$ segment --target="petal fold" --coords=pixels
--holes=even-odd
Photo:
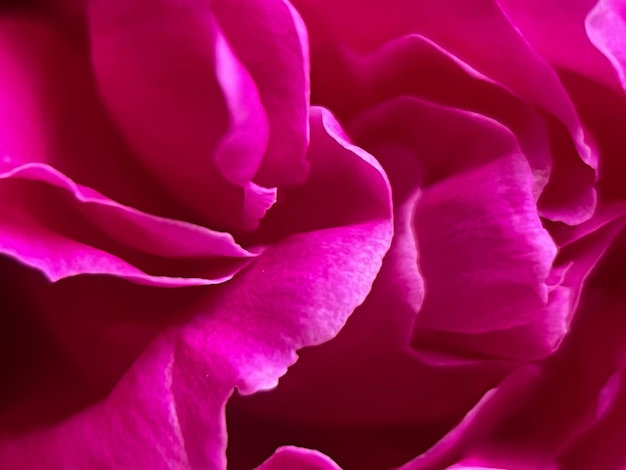
[[[226,434],[224,408],[235,387],[242,393],[252,393],[274,387],[278,380],[297,359],[296,350],[327,341],[335,336],[352,312],[367,296],[391,242],[392,228],[390,189],[384,172],[372,157],[345,140],[337,122],[326,110],[313,109],[311,119],[313,143],[322,138],[322,146],[311,145],[307,159],[311,162],[311,177],[299,190],[308,192],[313,214],[327,207],[322,191],[339,195],[345,183],[343,169],[353,169],[348,174],[366,197],[357,202],[369,206],[356,210],[337,211],[326,225],[293,233],[265,249],[251,264],[228,283],[210,288],[205,299],[194,304],[188,321],[161,334],[144,352],[105,399],[59,423],[21,436],[10,436],[0,440],[0,466],[7,469],[103,468],[116,469],[225,469]],[[297,454],[307,462],[325,469],[335,468],[330,461],[316,454],[288,450],[287,455]],[[326,166],[331,161],[338,165]]]
[[[258,170],[266,150],[269,137],[268,119],[256,85],[221,30],[208,3],[195,0],[146,2],[138,0],[123,3],[105,0],[91,2],[88,10],[91,52],[98,84],[107,108],[145,167],[180,201],[193,210],[200,221],[224,229],[253,230],[275,200],[271,190],[259,191],[251,181]]]

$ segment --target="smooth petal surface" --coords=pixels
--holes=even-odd
[[[118,125],[141,159],[144,166],[179,200],[194,210],[199,219],[220,228],[247,230],[254,229],[267,210],[275,201],[275,192],[250,182],[258,170],[267,147],[269,136],[268,120],[253,79],[238,58],[219,27],[208,4],[194,0],[179,2],[160,0],[155,3],[136,0],[122,4],[106,0],[91,2],[88,10],[91,51],[98,84],[106,104]]]
[[[541,215],[550,219],[573,222],[588,219],[596,203],[594,185],[596,178],[595,172],[581,161],[567,135],[567,131],[559,127],[558,121],[543,117],[526,102],[516,97],[496,82],[487,81],[468,64],[423,36],[411,35],[390,42],[363,60],[353,59],[349,61],[359,74],[361,94],[353,99],[358,105],[351,105],[353,112],[408,94],[450,107],[473,111],[487,116],[508,127],[515,135],[532,168],[535,179],[535,190]],[[354,84],[346,84],[346,90],[339,95],[354,93]],[[371,130],[372,140],[378,132]]]
[[[522,396],[530,390],[538,375],[538,370],[530,366],[525,368],[521,368],[507,376],[497,387],[488,391],[482,398],[461,421],[457,426],[426,452],[402,466],[399,470],[425,470],[435,468],[442,468],[457,460],[471,444],[490,432],[497,423],[501,413],[508,410],[512,407],[516,407]]]
[[[88,58],[81,42],[64,30],[61,24],[32,17],[31,16],[3,16],[0,22],[0,60],[2,93],[0,97],[0,161],[3,171],[28,163],[43,163],[49,165],[78,183],[91,188],[121,203],[158,215],[183,218],[187,215],[184,209],[172,202],[135,162],[134,158],[112,126],[99,100]]]
[[[491,354],[514,357],[518,354],[545,355],[552,350],[566,329],[566,319],[569,315],[568,302],[557,301],[550,292],[548,277],[556,254],[556,248],[546,231],[542,228],[532,196],[532,182],[529,169],[523,157],[513,152],[478,169],[441,182],[423,193],[418,205],[415,220],[421,271],[425,281],[427,294],[416,324],[416,344],[425,339],[420,330],[434,330],[470,334],[514,328],[537,319],[547,318],[544,333],[525,347],[508,342],[511,351]],[[488,353],[488,343],[484,344],[483,353]]]
[[[499,5],[510,21],[537,52],[558,71],[565,69],[612,88],[620,87],[609,63],[595,47],[588,33],[589,27],[586,18],[598,0],[577,0],[573,1],[553,0],[545,1],[529,0],[499,0]]]
[[[41,164],[28,164],[0,173],[0,191],[4,217],[0,223],[2,234],[0,251],[41,270],[52,281],[80,274],[107,274],[116,275],[141,283],[166,286],[205,285],[227,280],[245,264],[245,260],[254,255],[236,244],[230,235],[213,231],[194,225],[149,215],[116,203],[92,190],[78,185],[48,166]],[[134,265],[142,266],[149,274]],[[190,261],[195,258],[195,267]]]
[[[293,447],[282,447],[277,450],[268,461],[264,462],[261,466],[257,467],[257,470],[341,470],[332,460],[320,453],[312,450]]]
[[[507,128],[480,115],[439,106],[413,99],[406,98],[390,101],[363,114],[354,124],[354,136],[369,149],[379,154],[384,166],[400,165],[398,147],[403,146],[410,152],[421,169],[419,184],[424,188],[417,202],[413,221],[419,255],[418,265],[425,284],[426,297],[417,319],[417,344],[441,341],[435,331],[476,335],[472,341],[481,345],[476,354],[516,359],[518,354],[545,356],[553,350],[566,330],[570,312],[568,291],[549,279],[557,248],[541,225],[535,201],[537,182],[513,135]],[[405,180],[409,179],[411,166],[404,162],[405,173],[394,171],[394,186],[404,193]],[[450,350],[468,347],[463,337],[456,337],[445,345]]]
[[[623,286],[624,277],[618,268],[623,262],[624,234],[619,232],[623,222],[608,224],[598,231],[572,243],[566,250],[575,249],[582,264],[598,265],[593,275],[589,277],[581,303],[581,310],[573,324],[571,332],[558,352],[549,360],[541,364],[537,383],[519,405],[502,414],[490,432],[466,448],[464,462],[485,462],[508,469],[544,468],[581,469],[598,465],[602,468],[623,468],[626,458],[622,444],[624,403],[623,384],[624,357],[623,312],[624,295]]]
[[[302,183],[307,174],[308,165],[304,157],[309,138],[308,118],[309,100],[309,58],[306,28],[296,10],[285,0],[260,1],[255,0],[222,0],[212,2],[211,8],[230,43],[237,52],[237,56],[245,66],[258,88],[260,98],[267,113],[270,130],[268,148],[254,181],[269,187]]]
[[[361,110],[371,98],[372,89],[378,94],[401,95],[408,84],[419,89],[426,76],[426,91],[435,92],[448,104],[473,109],[503,122],[517,133],[522,128],[522,148],[529,151],[530,162],[547,177],[546,152],[554,159],[554,168],[540,205],[543,216],[570,224],[578,224],[591,216],[596,202],[593,186],[597,164],[597,153],[590,137],[586,135],[567,91],[550,65],[533,50],[501,10],[498,4],[489,0],[466,2],[408,2],[400,0],[361,9],[349,0],[338,2],[309,2],[304,0],[295,4],[301,8],[312,37],[313,89],[321,103],[345,111]],[[453,58],[473,78],[504,90],[538,111],[546,114],[551,148],[537,146],[539,135],[535,127],[534,145],[530,145],[528,138],[533,130],[528,119],[516,109],[502,103],[494,107],[499,92],[486,94],[485,87],[466,89],[443,85],[451,78],[434,70],[417,58],[416,40],[408,40],[414,35],[421,36]],[[356,69],[349,59],[355,49],[362,55],[385,49],[396,52],[373,68],[384,78],[378,89],[371,86],[362,70]],[[412,78],[407,72],[416,70],[423,73]],[[462,98],[460,102],[449,103],[450,96]],[[405,73],[393,73],[393,68],[401,68]],[[484,111],[497,109],[497,115]]]
[[[320,15],[329,23],[332,34],[357,50],[373,50],[385,42],[411,32],[423,34],[472,66],[476,71],[508,88],[529,102],[544,108],[562,120],[571,132],[584,161],[593,165],[595,161],[590,149],[585,142],[583,132],[573,107],[555,72],[528,44],[505,16],[497,3],[489,0],[478,0],[467,2],[452,0],[441,2],[426,0],[415,2],[397,0],[389,4],[380,4],[370,8],[359,9],[354,0],[345,0],[338,3],[324,2],[310,2],[305,0],[296,4],[302,4],[305,11]],[[542,87],[533,87],[532,83],[542,82]],[[335,14],[328,14],[331,7]],[[358,9],[361,14],[354,14]]]
[[[0,441],[0,464],[6,469],[73,468],[225,469],[225,437],[224,406],[234,387],[244,394],[274,387],[289,366],[295,362],[297,349],[326,341],[334,336],[354,309],[367,295],[391,240],[390,192],[386,178],[373,158],[342,140],[339,126],[325,110],[312,110],[313,143],[319,138],[330,139],[335,145],[324,144],[323,148],[334,150],[332,154],[318,154],[313,144],[308,157],[312,164],[310,186],[306,185],[313,194],[344,181],[333,177],[331,168],[315,171],[318,157],[323,169],[325,158],[340,163],[337,168],[353,167],[352,176],[369,195],[368,208],[363,208],[358,219],[343,220],[352,212],[335,212],[337,224],[292,235],[266,249],[250,266],[225,285],[214,288],[212,295],[193,307],[191,320],[160,335],[134,364],[106,399],[55,426],[18,437],[8,437]],[[310,198],[318,204],[324,204],[324,198]]]
[[[610,62],[614,69],[621,84],[622,88],[626,90],[626,55],[623,50],[626,44],[626,23],[625,19],[626,11],[625,6],[620,1],[606,0],[599,0],[587,16],[585,25],[589,39],[593,44]]]
[[[152,215],[104,196],[96,189],[102,189],[125,201],[158,213],[179,212],[163,203],[163,195],[128,163],[132,158],[111,128],[99,103],[80,49],[57,30],[36,20],[25,19],[3,20],[0,26],[0,60],[3,69],[2,82],[5,92],[0,99],[0,188],[2,194],[2,252],[40,269],[52,280],[79,274],[95,273],[118,275],[137,282],[166,286],[201,285],[224,281],[241,268],[252,254],[235,243],[232,236],[169,218]]]

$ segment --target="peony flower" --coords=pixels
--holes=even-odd
[[[374,2],[311,0],[57,0],[4,8],[0,23],[0,149],[2,317],[4,387],[0,396],[0,467],[10,469],[90,468],[315,470],[362,469],[619,469],[626,465],[622,442],[625,413],[623,311],[625,193],[621,158],[626,108],[623,47],[626,23],[618,1],[425,0]]]

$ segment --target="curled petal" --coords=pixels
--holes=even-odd
[[[189,321],[162,334],[150,345],[104,400],[58,424],[23,436],[10,436],[0,440],[0,465],[7,469],[101,468],[174,469],[224,469],[226,438],[224,407],[235,386],[244,394],[271,388],[297,359],[296,349],[326,341],[335,336],[355,307],[365,300],[391,241],[392,234],[389,186],[383,172],[372,157],[353,147],[343,139],[338,125],[327,111],[313,110],[313,138],[330,139],[322,147],[333,152],[318,154],[313,144],[309,153],[313,175],[328,177],[333,168],[314,171],[318,158],[322,168],[326,158],[354,169],[352,176],[370,197],[359,219],[350,218],[350,211],[335,213],[336,218],[330,227],[314,228],[292,235],[264,250],[252,264],[227,284],[213,288],[212,295],[191,307],[192,316]],[[316,195],[324,186],[314,179],[309,191]],[[327,201],[311,199],[314,212]]]
[[[25,165],[0,173],[0,191],[4,217],[0,223],[2,232],[1,251],[39,269],[52,281],[80,274],[113,274],[142,283],[167,286],[202,285],[225,281],[238,271],[253,254],[237,245],[229,234],[221,233],[190,224],[149,215],[115,202],[90,189],[79,185],[47,165],[34,163]],[[176,259],[203,261],[204,266],[190,269]],[[133,263],[145,269],[161,276],[151,275],[136,267]]]
[[[586,23],[586,18],[592,9],[597,0],[578,0],[574,1],[552,0],[545,1],[535,0],[499,0],[498,3],[511,22],[531,46],[554,67],[560,70],[565,69],[584,76],[615,89],[619,85],[614,76],[609,63],[594,46],[587,31],[589,27]]]
[[[623,89],[626,90],[626,53],[623,52],[626,45],[626,20],[625,22],[626,11],[622,3],[611,0],[599,0],[594,7],[589,13],[586,18],[585,24],[588,37],[593,44],[609,61],[613,67]]]
[[[105,102],[117,124],[137,153],[143,164],[175,197],[193,210],[199,219],[221,228],[245,230],[254,229],[267,210],[275,201],[274,190],[260,188],[251,181],[258,170],[266,150],[269,136],[268,120],[253,79],[240,61],[218,25],[208,4],[197,0],[145,2],[140,0],[122,3],[106,0],[91,2],[88,12],[91,50],[98,84]]]
[[[222,0],[212,2],[211,7],[225,35],[256,84],[260,98],[267,113],[270,131],[267,151],[254,180],[268,187],[302,183],[307,175],[308,167],[305,157],[309,136],[308,110],[309,106],[309,58],[306,28],[296,10],[285,0],[260,1],[256,0]]]
[[[404,465],[398,470],[425,470],[433,468],[440,468],[458,460],[461,455],[475,442],[480,441],[481,437],[487,435],[497,423],[502,412],[516,406],[521,397],[528,391],[536,380],[538,375],[538,369],[528,366],[512,373],[501,382],[496,388],[489,390],[461,421],[458,425],[427,451]]]
[[[326,77],[328,83],[321,83],[325,103],[337,102],[347,110],[363,101],[358,92],[368,89],[361,72],[345,62],[346,49],[366,54],[410,35],[421,35],[457,59],[466,71],[475,78],[501,87],[534,108],[547,114],[560,134],[564,132],[568,145],[559,142],[554,150],[556,157],[554,174],[546,189],[547,193],[541,202],[543,216],[570,224],[577,224],[591,217],[596,203],[593,188],[598,155],[591,137],[585,131],[566,89],[552,66],[532,48],[496,2],[487,0],[431,2],[427,0],[415,2],[400,0],[361,9],[353,0],[313,2],[302,0],[295,4],[301,5],[304,18],[310,26],[314,77]],[[400,74],[393,77],[387,91],[401,94],[393,84],[405,82],[405,78]],[[333,82],[354,84],[347,91],[348,98],[344,97],[340,88],[333,87]],[[542,169],[546,169],[545,162],[534,160]],[[414,64],[420,62],[414,57],[406,64]],[[583,185],[586,191],[571,190]],[[411,82],[420,82],[422,77],[414,77]],[[379,68],[383,76],[388,70]]]
[[[340,470],[340,468],[328,457],[316,451],[289,446],[279,448],[269,459],[255,470]]]

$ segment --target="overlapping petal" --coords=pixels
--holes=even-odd
[[[274,191],[251,183],[266,150],[269,135],[267,116],[260,100],[258,90],[251,76],[241,63],[219,27],[208,4],[197,1],[173,2],[165,0],[147,3],[139,0],[123,3],[99,0],[90,4],[88,9],[91,52],[98,84],[105,102],[116,122],[144,164],[173,196],[194,210],[200,220],[221,228],[236,229],[253,229],[275,201]]]
[[[622,3],[610,0],[599,0],[589,12],[586,18],[585,25],[588,38],[593,44],[609,61],[613,67],[623,89],[626,89],[626,69],[625,71],[626,56],[624,53],[624,43],[626,35],[626,27],[624,18],[626,14]]]
[[[300,448],[292,447],[283,447],[278,449],[269,459],[255,470],[340,470],[338,466],[329,458],[318,452]]]
[[[2,127],[0,142],[0,190],[2,194],[2,252],[40,269],[52,280],[84,273],[114,274],[138,282],[166,286],[196,285],[222,282],[238,271],[253,254],[240,247],[229,234],[217,232],[192,224],[150,214],[115,201],[91,188],[101,188],[124,200],[150,210],[164,198],[144,177],[137,176],[123,145],[111,128],[99,104],[80,50],[58,31],[34,19],[3,20],[0,26],[0,57],[3,67],[2,83],[4,92],[0,100],[0,120]],[[193,257],[199,262],[194,266],[185,266]],[[171,212],[164,203],[163,212]]]
[[[149,215],[115,202],[90,189],[78,185],[47,165],[34,163],[23,165],[0,174],[0,186],[2,213],[0,250],[31,266],[38,268],[52,281],[80,274],[108,274],[122,277],[141,283],[166,286],[205,285],[225,281],[245,265],[254,254],[240,247],[229,234],[217,232],[191,224]]]
[[[619,274],[615,266],[623,260],[623,221],[610,223],[567,246],[567,250],[576,250],[578,268],[587,271],[598,263],[598,269],[587,281],[587,288],[582,298],[581,311],[561,349],[549,360],[539,364],[537,377],[525,400],[521,400],[499,415],[488,432],[481,435],[450,458],[459,459],[466,464],[477,463],[515,470],[529,468],[553,469],[557,468],[570,469],[587,468],[599,465],[603,468],[621,468],[626,460],[626,454],[619,443],[623,434],[623,350],[623,273]]]
[[[316,227],[291,235],[268,248],[230,282],[213,289],[205,301],[192,305],[189,320],[160,335],[133,365],[106,399],[52,427],[21,436],[8,437],[0,442],[0,462],[4,468],[151,468],[224,468],[226,437],[223,407],[235,386],[244,394],[272,388],[297,357],[295,351],[305,346],[318,344],[332,338],[343,325],[349,315],[366,297],[391,240],[391,216],[389,187],[383,172],[372,157],[353,147],[343,139],[338,125],[327,111],[314,109],[311,116],[312,144],[308,157],[312,164],[310,185],[305,185],[313,214],[327,201],[317,197],[320,188],[338,191],[336,186],[344,183],[325,162],[334,161],[338,168],[352,168],[352,177],[370,199],[360,211],[335,212],[336,219],[326,227]],[[317,138],[325,142],[321,147],[314,146]],[[321,170],[315,170],[319,158]]]
[[[270,132],[268,147],[255,179],[259,183],[269,187],[302,183],[307,174],[308,165],[304,158],[309,138],[308,118],[309,100],[309,73],[308,40],[306,29],[297,11],[286,0],[261,1],[251,0],[228,1],[222,0],[211,3],[211,8],[226,36],[255,82],[269,121]]]
[[[590,136],[586,134],[566,89],[549,63],[532,48],[495,2],[486,0],[473,2],[397,2],[376,5],[354,14],[351,8],[358,8],[351,1],[335,2],[297,2],[310,28],[312,50],[314,91],[324,104],[354,111],[370,101],[372,92],[402,95],[408,82],[418,89],[423,82],[420,72],[429,77],[438,77],[425,88],[431,94],[435,91],[446,103],[480,112],[503,122],[520,134],[522,146],[527,150],[534,168],[539,169],[545,179],[552,171],[540,204],[543,216],[570,224],[580,223],[591,216],[596,202],[593,186],[597,164],[597,153]],[[426,66],[418,56],[424,53],[424,47],[419,48],[413,35],[421,35],[455,61],[475,80],[486,82],[481,86],[471,85],[468,89],[445,85],[449,76],[430,70],[431,58]],[[550,148],[538,146],[540,134],[520,109],[501,104],[495,106],[494,100],[502,100],[502,89],[544,115],[550,140]],[[385,80],[378,84],[378,89],[367,83],[366,71],[354,66],[350,58],[356,50],[361,54],[370,53],[386,49],[387,58],[379,58],[376,70]],[[501,89],[485,93],[487,83]],[[452,97],[461,96],[455,103],[446,102]],[[534,145],[529,146],[528,138],[534,134]],[[405,73],[390,73],[390,66]],[[540,88],[531,84],[541,83]]]

